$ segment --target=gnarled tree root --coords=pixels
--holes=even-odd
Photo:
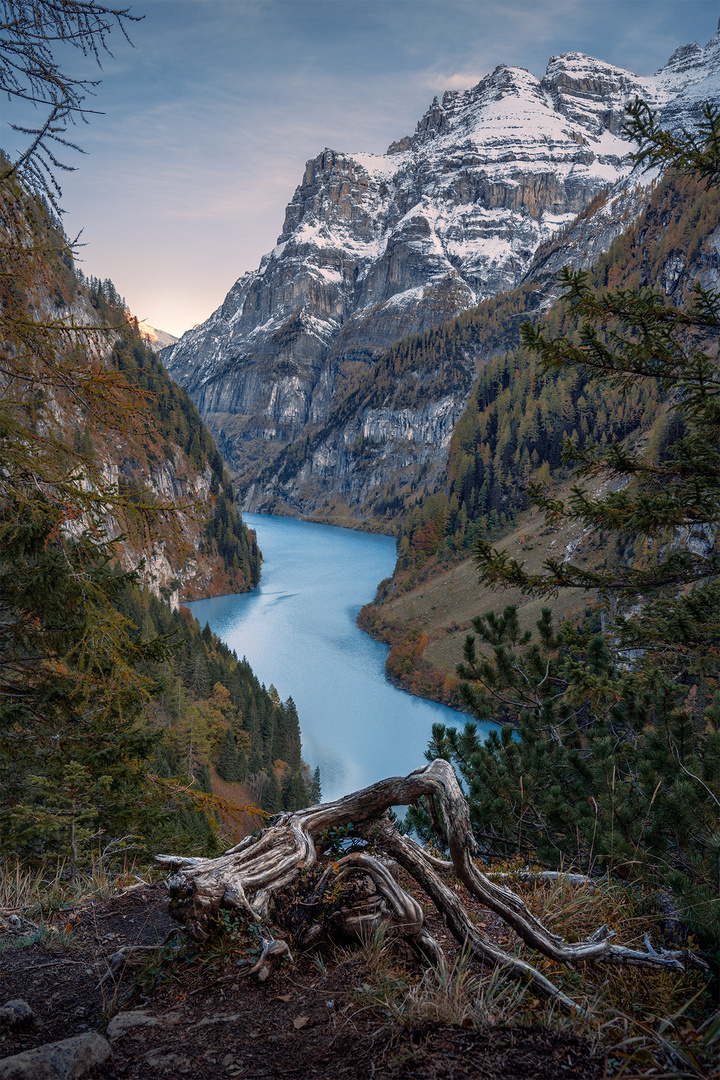
[[[217,859],[195,859],[163,855],[155,858],[175,870],[168,882],[172,914],[196,941],[206,940],[221,908],[240,908],[262,927],[264,952],[255,969],[260,978],[266,978],[273,958],[289,952],[287,944],[274,942],[269,919],[270,901],[298,878],[301,871],[315,867],[322,852],[321,833],[350,824],[376,848],[397,861],[429,895],[457,940],[485,962],[504,965],[509,975],[531,984],[536,992],[569,1009],[576,1008],[574,1002],[532,965],[505,952],[478,930],[466,913],[456,894],[443,883],[435,870],[447,867],[393,827],[385,813],[391,806],[410,804],[432,796],[440,807],[454,871],[470,893],[507,923],[526,944],[554,960],[570,965],[576,962],[682,967],[684,961],[699,962],[688,950],[656,952],[646,941],[646,949],[632,949],[610,942],[613,934],[602,926],[587,940],[570,943],[546,929],[513,891],[488,879],[471,858],[476,851],[467,806],[451,766],[441,758],[405,777],[389,778],[336,801],[277,816],[258,838],[249,837]],[[294,941],[302,948],[319,936],[317,916],[322,918],[330,905],[336,928],[349,932],[372,932],[379,924],[408,939],[432,962],[441,963],[442,949],[423,926],[422,909],[397,883],[381,859],[366,853],[351,853],[329,866],[301,903],[309,915],[294,932]]]

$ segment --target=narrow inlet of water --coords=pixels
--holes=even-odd
[[[195,602],[189,605],[202,626],[206,623],[241,659],[245,655],[258,679],[267,686],[274,685],[283,701],[291,695],[299,712],[304,758],[312,768],[320,767],[323,800],[334,799],[388,776],[402,775],[425,764],[424,755],[434,722],[461,727],[468,718],[455,710],[411,695],[392,686],[384,675],[388,648],[359,629],[355,619],[362,605],[373,599],[378,582],[392,573],[396,557],[394,538],[267,515],[244,514],[245,521],[256,533],[264,557],[261,584],[251,592]]]

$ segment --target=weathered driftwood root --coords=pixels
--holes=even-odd
[[[396,881],[389,867],[378,858],[365,853],[353,852],[328,866],[310,893],[301,903],[303,918],[298,919],[291,908],[284,921],[293,932],[293,938],[302,949],[321,938],[327,929],[329,936],[344,935],[369,939],[381,926],[387,937],[403,937],[425,958],[435,965],[441,964],[444,958],[441,947],[425,928],[422,908]],[[326,905],[329,897],[334,900],[326,912]]]
[[[263,927],[264,954],[253,970],[265,979],[273,957],[289,951],[286,943],[275,942],[269,927],[270,901],[299,878],[300,871],[314,868],[322,851],[321,833],[350,824],[378,850],[392,857],[411,874],[437,906],[455,937],[484,962],[506,965],[509,975],[531,983],[536,991],[569,1009],[575,1004],[533,966],[508,954],[483,935],[471,921],[455,893],[445,886],[435,871],[452,867],[469,892],[505,921],[528,946],[561,963],[587,962],[682,967],[683,961],[696,961],[687,950],[657,952],[646,942],[646,949],[632,949],[611,943],[612,932],[601,926],[589,939],[571,944],[546,929],[514,892],[483,875],[472,858],[477,848],[471,831],[468,808],[450,764],[440,759],[404,777],[389,778],[341,799],[277,817],[257,838],[249,837],[217,859],[192,859],[161,855],[157,859],[175,870],[168,882],[172,914],[196,941],[206,940],[221,908],[234,907],[242,910]],[[303,947],[319,936],[317,917],[326,918],[343,932],[371,931],[380,924],[389,927],[393,934],[406,936],[431,962],[441,962],[441,948],[424,928],[421,907],[401,889],[382,860],[367,853],[352,853],[328,867],[299,904],[305,914],[291,925],[293,940]],[[384,815],[391,806],[415,803],[424,798],[439,806],[450,852],[451,865],[428,855],[419,845],[398,832]]]
[[[292,954],[286,941],[275,939],[268,935],[263,937],[263,946],[260,958],[249,970],[246,974],[256,974],[260,982],[265,981],[271,972],[273,962],[285,956],[292,962]]]

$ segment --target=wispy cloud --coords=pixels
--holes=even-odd
[[[695,38],[705,44],[717,26],[717,0],[136,0],[146,17],[133,31],[134,49],[118,41],[114,60],[107,59],[95,105],[106,113],[77,132],[88,154],[64,183],[69,232],[85,228],[87,270],[113,278],[139,315],[176,334],[213,311],[234,279],[273,246],[283,223],[284,208],[299,181],[305,161],[328,146],[347,151],[383,152],[391,141],[410,133],[436,93],[469,87],[501,63],[526,67],[541,78],[550,54],[580,50],[643,74],[657,69],[677,46]]]

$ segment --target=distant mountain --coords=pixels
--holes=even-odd
[[[368,517],[380,522],[385,511],[398,536],[398,558],[392,579],[381,583],[377,600],[362,610],[359,625],[392,646],[386,667],[391,677],[411,692],[458,704],[457,685],[452,678],[475,614],[517,603],[523,628],[534,626],[543,604],[550,605],[556,618],[575,617],[591,597],[578,590],[560,590],[560,596],[539,598],[478,581],[476,540],[489,539],[538,574],[547,558],[558,557],[587,569],[627,562],[651,546],[626,536],[615,546],[612,530],[591,529],[563,515],[550,525],[543,514],[528,510],[528,481],[548,482],[554,497],[567,499],[577,475],[563,467],[563,443],[569,437],[581,453],[622,441],[632,454],[653,447],[662,455],[678,428],[668,423],[667,398],[651,378],[623,387],[589,377],[572,364],[545,372],[532,350],[512,348],[507,334],[507,346],[485,363],[435,476],[366,506]],[[654,288],[682,309],[687,306],[696,284],[717,292],[720,287],[720,188],[667,173],[653,188],[647,207],[635,217],[632,198],[627,203],[628,226],[588,270],[589,286],[599,290]],[[434,367],[447,366],[447,357],[458,348],[473,350],[490,343],[488,300],[442,329],[426,335],[415,344],[416,351],[434,355]],[[535,270],[540,278],[562,253],[577,260],[585,259],[587,232],[594,218],[599,232],[608,214],[619,213],[609,202],[539,254]],[[699,523],[663,539],[707,558],[712,557],[715,528]],[[574,334],[577,324],[562,303],[552,303],[542,311],[542,323],[548,339]],[[287,498],[293,486],[302,494],[307,465],[281,484]],[[586,478],[579,484],[600,495],[608,479]],[[547,297],[550,291],[542,288],[533,293],[517,290],[518,296]],[[507,305],[503,325],[511,326]]]
[[[152,326],[145,320],[138,320],[138,329],[141,337],[149,343],[152,348],[159,350],[169,347],[177,343],[179,339],[175,336]]]
[[[703,101],[720,98],[720,31],[704,49],[694,43],[677,50],[657,74],[643,78],[577,52],[551,58],[542,81],[523,69],[500,66],[467,91],[450,91],[431,104],[414,133],[392,144],[385,155],[345,154],[327,149],[310,162],[287,210],[282,234],[256,271],[239,278],[216,313],[161,354],[170,372],[192,395],[244,490],[246,507],[337,518],[363,517],[369,499],[389,485],[411,483],[419,467],[432,468],[447,452],[452,431],[465,406],[483,350],[459,352],[448,384],[442,372],[405,365],[401,382],[385,381],[385,397],[362,392],[392,343],[435,327],[482,300],[506,292],[539,272],[536,256],[597,200],[604,216],[584,225],[585,239],[575,252],[576,261],[589,260],[613,240],[645,201],[630,178],[629,143],[621,136],[625,104],[639,95],[660,110],[662,121],[672,126],[690,122]],[[355,484],[341,488],[352,452]],[[330,422],[336,434],[329,443],[319,438]],[[408,405],[408,378],[415,388]]]

